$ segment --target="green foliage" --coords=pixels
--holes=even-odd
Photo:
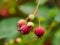
[[[44,5],[48,0],[40,0],[40,5]],[[36,4],[38,1],[39,0],[36,0]]]
[[[17,31],[17,23],[19,19],[22,18],[21,15],[23,15],[23,17],[25,19],[24,17],[28,16],[29,14],[32,13],[32,11],[34,10],[35,6],[36,6],[37,0],[35,0],[35,2],[33,3],[33,2],[29,2],[22,5],[17,5],[19,3],[15,1],[9,1],[7,6],[8,6],[8,8],[10,8],[13,7],[14,9],[18,9],[16,10],[17,13],[15,15],[13,15],[13,17],[9,17],[9,18],[3,18],[2,17],[0,18],[0,39],[5,39],[6,38],[6,40],[10,41],[12,39],[14,40],[16,37],[20,37],[22,40],[21,44],[17,44],[17,45],[43,45],[43,43],[46,41],[47,38],[50,36],[52,38],[51,41],[53,45],[59,45],[60,44],[60,35],[59,34],[60,34],[60,9],[59,8],[57,8],[57,6],[52,8],[48,8],[47,6],[44,5],[47,2],[47,0],[42,0],[40,1],[40,6],[38,10],[37,17],[39,18],[41,24],[46,29],[46,35],[43,36],[42,38],[37,40],[37,39],[33,31],[34,31],[34,29],[28,35],[22,35],[20,33],[18,33],[18,31]],[[0,8],[4,7],[5,2],[3,0],[1,0],[1,3],[0,3]],[[37,18],[34,20],[34,23],[35,23],[35,27],[38,26],[39,24],[38,24],[38,19]],[[15,13],[13,9],[13,12],[11,12],[12,9],[10,11],[10,13]],[[17,15],[15,16],[15,15]],[[22,0],[23,1],[23,0]],[[19,16],[18,16],[19,15]],[[20,17],[20,18],[19,17]],[[2,18],[2,19],[1,19]],[[58,25],[59,25],[59,26]],[[53,33],[52,33],[53,32]],[[53,35],[53,36],[52,35]],[[8,43],[8,42],[7,43]]]
[[[60,29],[56,31],[54,35],[53,44],[54,45],[60,45]]]
[[[0,22],[0,38],[12,38],[16,37],[18,33],[17,30],[17,21],[20,19],[18,18],[7,18],[9,19],[5,19],[1,21]]]

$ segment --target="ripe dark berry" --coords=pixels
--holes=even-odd
[[[44,35],[45,31],[43,27],[38,27],[36,28],[35,28],[34,32],[36,36],[37,34],[38,38]]]
[[[27,34],[31,31],[30,30],[27,25],[25,25],[21,26],[21,27],[18,31],[22,34]]]
[[[22,19],[18,21],[18,27],[22,27],[20,26],[25,25],[28,23],[23,19]]]

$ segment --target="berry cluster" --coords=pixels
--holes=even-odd
[[[22,34],[27,34],[31,31],[29,30],[32,30],[34,26],[34,23],[31,21],[34,20],[35,16],[33,15],[29,15],[27,18],[27,20],[21,19],[18,21],[18,31]],[[38,28],[37,26],[34,30],[35,35],[38,37],[40,37],[44,35],[45,31],[43,27],[38,26]]]

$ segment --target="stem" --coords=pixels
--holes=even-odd
[[[32,14],[33,15],[35,16],[36,15],[40,4],[40,0],[38,0],[37,5],[34,9],[31,14],[29,14],[30,16]],[[27,16],[26,21],[28,18]]]
[[[37,5],[33,11],[32,14],[35,15],[36,15],[40,4],[40,0],[38,0]]]
[[[39,27],[42,26],[40,24],[40,20],[38,16]]]

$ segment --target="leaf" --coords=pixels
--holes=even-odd
[[[58,8],[56,7],[51,9],[50,8],[49,15],[50,19],[51,18],[56,16],[58,12]]]
[[[16,37],[18,33],[17,30],[17,22],[19,18],[7,18],[9,19],[4,19],[1,21],[0,22],[0,38],[12,38]]]
[[[53,40],[53,45],[60,45],[60,28],[55,34]]]
[[[60,23],[60,11],[57,15],[56,13],[55,20]]]
[[[41,5],[45,4],[48,0],[40,0],[40,5]],[[38,0],[36,0],[36,3],[38,3]]]
[[[20,10],[26,14],[28,14],[32,13],[32,12],[34,9],[36,5],[33,3],[27,3],[23,5],[18,7],[19,9]],[[49,11],[50,10],[46,7],[40,7],[38,10],[38,17],[43,16],[43,17],[47,17],[48,15],[47,11],[48,13]]]
[[[26,3],[26,4],[20,6],[17,8],[26,14],[30,14],[33,10],[35,5],[34,3]]]

